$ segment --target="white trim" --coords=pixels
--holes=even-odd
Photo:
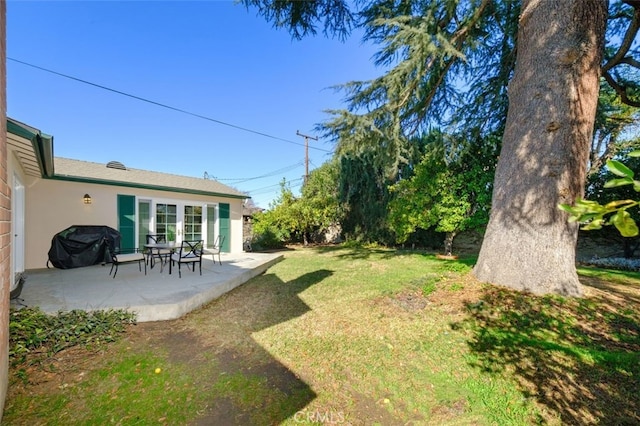
[[[12,205],[11,236],[11,255],[12,259],[11,264],[10,289],[12,290],[16,287],[15,277],[17,273],[24,272],[25,268],[25,187],[18,175],[14,172],[13,176],[11,201]]]

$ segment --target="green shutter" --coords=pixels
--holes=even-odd
[[[135,196],[118,194],[117,197],[118,225],[118,230],[121,235],[121,242],[120,247],[123,249],[130,249],[135,248],[135,234],[136,230],[135,225]]]
[[[224,236],[224,241],[221,248],[222,252],[230,252],[230,205],[227,203],[219,203],[219,232],[221,236]]]

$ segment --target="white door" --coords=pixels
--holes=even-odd
[[[25,242],[24,234],[25,228],[25,188],[18,176],[14,174],[13,181],[12,208],[12,255],[13,259],[12,266],[12,273],[10,279],[12,291],[16,285],[14,277],[16,273],[24,272]]]

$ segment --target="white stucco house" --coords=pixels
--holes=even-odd
[[[211,245],[219,234],[225,236],[222,252],[236,253],[243,251],[243,231],[242,208],[247,195],[217,181],[130,168],[116,161],[103,164],[53,156],[53,136],[45,134],[32,126],[7,118],[7,178],[11,186],[12,250],[12,277],[26,270],[46,267],[52,238],[57,233],[73,225],[106,225],[121,232],[121,247],[142,247],[148,234],[164,234],[174,238],[178,242],[184,239],[203,239],[206,247]]]

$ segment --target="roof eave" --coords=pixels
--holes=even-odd
[[[41,133],[39,130],[9,118],[7,120],[7,131],[20,137],[30,140],[33,148],[35,157],[39,167],[42,177],[52,177],[54,174],[53,149],[53,136]]]
[[[244,199],[251,198],[250,196],[242,194],[232,194],[199,190],[196,189],[180,188],[158,185],[140,184],[140,183],[117,181],[88,178],[66,175],[50,175],[52,176],[45,176],[50,179],[57,180],[75,182],[124,187],[155,190],[199,195],[225,197],[225,198]]]

